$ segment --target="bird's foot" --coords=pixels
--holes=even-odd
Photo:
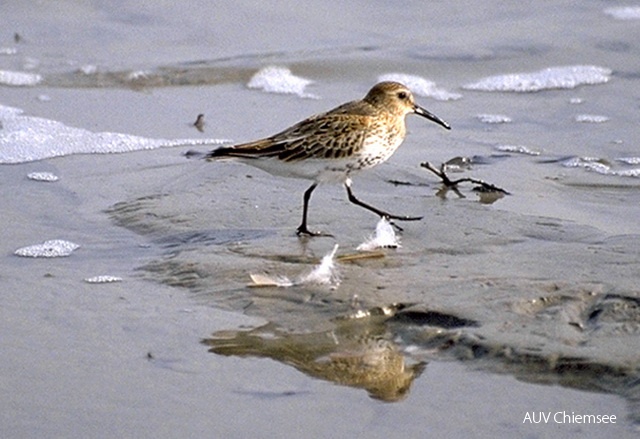
[[[333,237],[333,235],[329,233],[318,231],[311,231],[307,228],[306,224],[302,224],[297,228],[296,233],[298,236],[313,237]]]

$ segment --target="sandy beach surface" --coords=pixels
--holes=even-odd
[[[68,1],[58,6],[9,2],[0,6],[0,113],[1,286],[0,437],[122,437],[636,437],[640,423],[640,154],[638,138],[640,4],[557,1],[553,7],[464,2],[350,2],[338,9],[312,3],[233,2],[220,4]],[[385,233],[398,248],[360,249],[382,226],[374,215],[349,203],[342,187],[325,185],[313,193],[309,225],[333,236],[309,239],[296,237],[306,181],[276,177],[239,163],[187,160],[183,153],[268,136],[310,115],[363,96],[375,82],[389,77],[411,85],[419,103],[453,125],[450,132],[410,115],[407,140],[389,162],[354,177],[354,193],[371,204],[424,219]],[[448,177],[479,179],[509,191],[509,195],[477,192],[469,181],[449,190],[420,163],[449,163]],[[202,131],[192,126],[198,114],[205,114]]]

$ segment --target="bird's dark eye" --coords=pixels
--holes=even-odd
[[[408,96],[406,92],[402,91],[400,92],[399,92],[397,96],[398,96],[399,99],[403,100],[407,99],[407,95]]]

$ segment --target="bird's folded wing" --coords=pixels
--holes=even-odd
[[[347,157],[359,151],[362,147],[365,139],[370,130],[371,118],[366,115],[352,115],[327,113],[309,118],[275,135],[268,138],[229,147],[223,147],[212,151],[204,158],[211,159],[227,157],[249,158],[274,157],[284,161],[296,161],[310,158],[329,159],[337,159]]]

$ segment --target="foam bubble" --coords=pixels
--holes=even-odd
[[[493,76],[485,78],[475,83],[468,84],[462,87],[469,90],[485,91],[532,92],[554,89],[572,89],[581,85],[591,85],[609,82],[612,71],[608,68],[586,65],[577,65],[575,66],[551,67],[540,71],[529,73],[519,73]]]
[[[258,71],[250,80],[247,86],[253,89],[260,89],[268,93],[293,94],[303,98],[311,98],[318,99],[318,96],[305,92],[305,88],[314,82],[311,80],[293,75],[288,68],[276,66],[268,66]]]
[[[500,145],[496,147],[497,151],[516,153],[535,156],[541,155],[539,151],[533,150],[526,146],[520,145]]]
[[[95,65],[91,64],[87,64],[80,67],[78,70],[81,73],[88,76],[96,74],[98,71],[98,67]]]
[[[59,180],[59,177],[52,173],[48,172],[32,172],[27,175],[27,178],[31,180],[37,181],[48,182],[54,182]]]
[[[145,80],[153,76],[153,72],[144,70],[136,70],[138,71],[133,71],[128,74],[126,78],[127,80],[132,82]]]
[[[0,132],[0,164],[21,163],[74,154],[91,154],[118,153],[178,146],[215,145],[230,142],[226,139],[178,139],[174,140],[158,139],[153,139],[118,133],[102,132],[98,133],[79,128],[69,127],[60,122],[43,118],[24,116],[22,110],[0,105],[0,121],[2,128]]]
[[[501,124],[513,122],[511,118],[505,115],[495,114],[479,114],[475,116],[480,122],[488,124]]]
[[[602,123],[606,122],[610,120],[610,118],[606,116],[600,115],[581,114],[575,116],[575,120],[576,122],[585,123]]]
[[[604,10],[604,13],[618,20],[640,20],[640,6],[629,6],[627,7],[618,7],[608,8]]]
[[[98,275],[100,276],[96,276],[84,279],[85,282],[93,284],[99,284],[108,283],[121,282],[122,278],[120,277],[108,275]]]
[[[42,80],[42,76],[37,74],[32,73],[1,70],[0,71],[0,84],[10,86],[33,86],[39,84]]]
[[[43,243],[20,248],[15,251],[14,254],[21,257],[44,258],[65,257],[70,255],[74,251],[79,248],[79,245],[65,240],[48,240]]]
[[[419,96],[430,97],[437,100],[444,101],[461,99],[462,95],[450,92],[437,87],[435,82],[419,76],[400,73],[390,73],[378,76],[378,81],[393,81],[401,83],[408,87],[415,94]]]

